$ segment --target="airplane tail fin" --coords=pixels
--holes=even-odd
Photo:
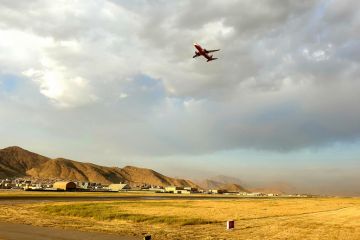
[[[194,54],[193,58],[201,56],[200,55],[200,53],[195,51],[195,56]]]

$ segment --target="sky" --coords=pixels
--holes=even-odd
[[[168,175],[195,179],[208,178],[219,174],[238,178],[248,186],[286,183],[303,192],[327,194],[360,195],[360,93],[360,2],[355,0],[308,0],[304,1],[196,0],[163,1],[159,0],[70,0],[49,1],[43,0],[2,0],[0,7],[0,148],[16,145],[52,157],[62,157],[109,166],[135,165],[141,167],[148,167]],[[213,54],[220,59],[208,63],[200,57],[193,59],[195,41],[208,49],[222,49]]]

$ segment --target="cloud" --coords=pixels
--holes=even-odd
[[[57,105],[61,107],[66,107],[77,106],[91,102],[96,101],[97,97],[93,94],[86,80],[79,76],[70,76],[66,68],[60,65],[58,65],[50,59],[45,58],[41,60],[42,70],[35,70],[31,68],[22,73],[37,83],[40,87],[40,92],[51,100]]]
[[[360,99],[358,94],[359,82],[358,31],[360,20],[356,1],[256,1],[182,1],[178,2],[160,1],[54,1],[33,1],[3,1],[0,5],[0,38],[0,64],[1,74],[9,74],[24,78],[17,85],[17,91],[10,97],[0,92],[2,98],[7,100],[8,108],[25,106],[41,114],[27,127],[36,128],[59,145],[68,146],[67,139],[73,139],[82,144],[84,149],[105,148],[110,152],[122,153],[129,156],[144,155],[204,154],[229,149],[264,149],[274,151],[290,151],[312,147],[321,147],[337,142],[349,142],[358,140],[360,136],[360,111],[357,105]],[[201,59],[191,59],[194,50],[191,44],[196,41],[209,48],[222,48],[216,55],[220,59],[208,64]],[[21,117],[23,113],[19,111],[16,116]]]

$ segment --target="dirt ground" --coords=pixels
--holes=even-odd
[[[41,227],[22,224],[6,223],[0,222],[0,240],[77,240],[81,239],[92,240],[139,240],[140,238],[131,237],[112,234],[97,233],[91,232],[84,232],[73,230],[61,229],[57,228]]]

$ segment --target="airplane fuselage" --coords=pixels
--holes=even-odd
[[[211,56],[207,53],[206,53],[202,47],[198,44],[195,43],[194,46],[197,50],[197,53],[196,54],[203,56],[207,59],[208,59],[208,60],[212,58],[212,56]]]
[[[196,43],[194,43],[194,47],[195,47],[197,51],[195,51],[195,56],[194,54],[193,58],[200,56],[202,56],[206,58],[207,60],[207,62],[214,60],[218,59],[217,58],[213,58],[213,55],[210,55],[209,53],[218,51],[221,49],[212,50],[208,50],[204,48],[202,48],[200,44]]]

